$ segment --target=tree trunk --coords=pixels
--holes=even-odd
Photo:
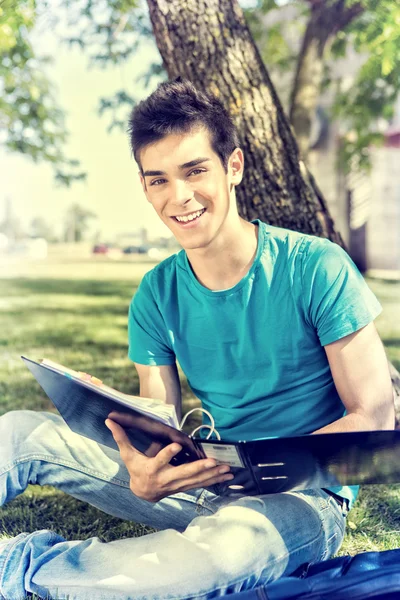
[[[326,237],[343,246],[341,236],[335,229],[324,199],[314,180],[299,157],[297,144],[278,97],[252,38],[237,0],[147,0],[156,41],[167,73],[170,79],[181,76],[190,80],[200,89],[207,90],[220,97],[231,114],[239,133],[240,143],[245,155],[245,170],[242,184],[236,189],[239,212],[247,220],[258,218],[271,224],[310,234]]]
[[[358,3],[348,8],[345,0],[339,0],[333,3],[325,0],[309,0],[311,7],[311,13],[303,39],[300,53],[298,59],[290,103],[289,118],[294,129],[301,156],[306,161],[309,148],[311,126],[320,93],[323,73],[325,49],[336,33],[345,27],[365,9]]]
[[[258,217],[272,224],[326,237],[342,245],[341,237],[335,229],[325,203],[303,177],[296,143],[284,112],[246,24],[243,13],[236,0],[148,0],[150,15],[156,39],[168,77],[174,78],[180,75],[189,79],[201,89],[207,89],[222,99],[233,117],[237,127],[246,162],[245,175],[242,185],[237,188],[238,207],[242,216],[250,220]]]

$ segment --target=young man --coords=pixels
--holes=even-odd
[[[141,396],[159,398],[181,410],[181,394],[176,364],[178,360],[195,394],[212,414],[221,435],[230,440],[312,433],[394,428],[392,391],[386,357],[373,323],[381,307],[344,251],[327,240],[241,219],[236,209],[235,188],[241,181],[245,162],[232,122],[219,100],[198,91],[187,81],[165,83],[134,109],[130,123],[131,143],[146,197],[184,249],[145,275],[131,305],[129,315],[129,355],[138,370]],[[0,419],[1,458],[0,471],[0,504],[11,500],[30,483],[51,484],[113,515],[154,525],[162,531],[143,537],[102,544],[97,538],[72,543],[49,531],[40,531],[0,543],[0,595],[9,600],[23,598],[26,590],[72,600],[121,599],[205,599],[244,589],[251,588],[332,556],[342,542],[346,515],[357,494],[357,487],[343,487],[230,499],[216,494],[216,484],[232,479],[229,469],[208,459],[177,467],[168,464],[181,447],[173,443],[153,458],[145,458],[130,445],[123,428],[110,418],[106,422],[119,446],[120,454],[72,433],[56,415],[24,411],[8,413]]]

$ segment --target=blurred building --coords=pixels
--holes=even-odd
[[[329,87],[320,97],[311,133],[311,150],[308,159],[308,164],[325,198],[334,221],[343,238],[352,257],[361,269],[383,269],[400,273],[400,96],[397,100],[394,117],[390,124],[383,121],[377,123],[377,129],[385,134],[385,146],[380,148],[371,148],[372,169],[370,174],[354,172],[347,177],[339,170],[336,163],[339,143],[342,135],[346,132],[345,124],[333,121],[329,115],[334,96],[333,86]],[[286,40],[296,53],[300,51],[301,40],[298,31],[299,20],[304,18],[300,13],[300,6],[288,5],[278,10],[270,11],[265,17],[266,26],[270,27],[279,22],[284,23],[283,33]],[[346,56],[332,62],[332,80],[340,80],[350,85],[356,76],[366,57],[349,48]],[[270,75],[287,112],[289,104],[289,96],[292,84],[293,73],[282,74],[270,69]]]
[[[144,227],[132,231],[120,233],[117,237],[117,241],[118,245],[122,248],[130,246],[144,247],[148,245],[149,239],[149,234],[148,230]]]

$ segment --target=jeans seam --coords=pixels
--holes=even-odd
[[[341,530],[342,534],[343,534],[345,529],[346,523],[346,516],[347,515],[343,514],[343,509],[339,507],[332,497],[332,501],[331,503],[333,507],[333,518],[338,528]]]
[[[110,479],[106,477],[101,472],[86,468],[76,463],[68,461],[64,459],[55,458],[53,455],[35,454],[28,454],[30,455],[22,456],[8,465],[0,472],[0,476],[5,474],[19,464],[29,461],[42,460],[55,464],[55,465],[68,467],[72,469],[92,476],[98,479],[119,485],[121,487],[125,487],[129,488],[129,483],[118,478],[114,477]]]
[[[320,557],[317,562],[324,561],[329,551],[329,544],[337,537],[338,533],[337,531],[332,534],[328,539],[325,539],[325,527],[324,527],[326,511],[329,510],[331,513],[337,527],[341,529],[343,535],[343,531],[336,520],[335,509],[338,505],[336,504],[334,499],[330,496],[329,498],[321,498],[317,493],[316,498],[318,501],[319,510],[317,511],[319,516],[320,522],[320,529],[318,535],[319,537],[323,532],[324,536],[324,547]]]
[[[319,538],[324,530],[323,526],[321,521],[321,525],[317,535],[310,541],[309,541],[301,546],[299,546],[295,549],[290,552],[286,552],[286,554],[284,554],[277,558],[272,561],[272,564],[288,556],[292,556],[315,543]]]
[[[339,510],[341,510],[339,506],[336,502],[332,496],[328,501],[328,506],[331,510],[333,519],[338,530],[340,530],[341,537],[343,538],[345,527],[345,518],[341,512],[341,516],[342,522],[337,518],[337,514]],[[329,547],[334,539],[338,537],[338,531],[336,531],[326,540],[325,549],[319,561],[325,560],[328,554],[330,548]]]
[[[214,510],[211,504],[207,499],[206,495],[208,493],[206,489],[203,489],[198,498],[196,501],[196,505],[195,510],[197,515],[203,515],[205,511],[207,511],[212,514],[216,513],[214,512],[218,509]]]

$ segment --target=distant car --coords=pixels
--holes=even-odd
[[[97,244],[93,247],[92,252],[94,254],[106,255],[108,257],[114,259],[120,258],[122,254],[121,249],[113,244],[102,243],[104,244]]]
[[[109,252],[110,248],[108,244],[97,244],[93,247],[92,252],[94,254],[106,254]]]
[[[147,254],[148,249],[144,246],[135,246],[131,245],[123,249],[123,253],[126,254]]]

